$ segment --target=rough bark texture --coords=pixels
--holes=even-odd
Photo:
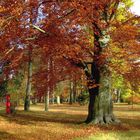
[[[99,71],[97,65],[94,63],[92,67],[92,72],[93,80],[97,86],[94,88],[89,89],[89,95],[90,101],[89,99],[88,116],[86,122],[86,123],[103,124],[107,123],[107,124],[115,122],[119,122],[119,120],[117,120],[113,114],[113,108],[112,97],[110,93],[110,85],[111,81],[110,80],[110,76],[109,72],[106,67]],[[94,76],[93,74],[94,72]],[[98,85],[99,83],[99,87]]]
[[[103,124],[105,123],[120,122],[114,117],[113,112],[113,107],[112,98],[110,92],[110,86],[111,82],[110,80],[111,76],[110,75],[110,71],[108,67],[108,60],[107,62],[106,58],[102,64],[100,62],[101,60],[99,59],[105,49],[106,49],[107,45],[105,42],[103,46],[101,46],[100,39],[101,38],[103,37],[102,33],[100,29],[96,23],[93,23],[94,39],[94,58],[93,62],[91,66],[91,73],[86,73],[88,80],[90,81],[88,86],[89,88],[89,95],[90,101],[89,99],[88,115],[86,121],[86,123],[91,123],[91,122],[95,124]],[[93,86],[91,85],[95,85],[95,87]]]

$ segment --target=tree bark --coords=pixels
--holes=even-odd
[[[69,100],[69,104],[73,104],[73,84],[70,80],[70,91]]]
[[[28,62],[28,74],[27,81],[26,92],[24,105],[24,109],[25,111],[29,111],[30,107],[30,99],[31,87],[32,73],[32,62],[31,57],[32,53],[31,50],[28,50],[29,61]]]
[[[113,108],[112,97],[110,93],[111,80],[110,79],[110,73],[107,67],[103,67],[103,68],[99,70],[98,65],[95,63],[93,63],[92,68],[92,83],[89,84],[93,84],[97,87],[89,88],[89,98],[88,115],[86,121],[86,123],[103,124],[107,123],[107,124],[115,122],[119,122],[120,121],[116,119],[113,113]]]
[[[89,90],[89,98],[88,115],[86,121],[86,123],[102,124],[107,123],[119,122],[115,117],[113,113],[113,106],[112,97],[110,93],[111,87],[111,78],[110,71],[108,66],[108,62],[106,59],[106,57],[104,60],[100,60],[100,57],[105,49],[106,49],[107,45],[106,43],[102,46],[101,47],[100,38],[103,37],[100,29],[96,23],[93,23],[94,39],[94,58],[93,62],[91,66],[91,73],[85,71],[88,81],[89,80],[88,84]],[[102,64],[99,62],[104,61]]]
[[[49,92],[50,92],[48,88],[47,94],[45,96],[45,111],[48,111],[49,109]]]
[[[120,103],[121,101],[121,89],[118,89],[117,92],[117,103]]]

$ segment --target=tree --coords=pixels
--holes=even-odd
[[[10,75],[10,79],[8,80],[7,87],[7,93],[10,94],[11,103],[16,103],[16,105],[19,105],[20,104],[20,100],[24,98],[24,85],[25,87],[24,82],[24,78],[23,71],[20,70],[18,73],[13,73]]]
[[[20,16],[20,14],[22,11],[22,6],[21,8],[22,3],[19,3],[22,1],[16,1],[10,0],[6,1],[2,0],[0,2],[1,7],[0,5],[0,42],[1,46],[0,51],[0,85],[2,86],[3,92],[7,93],[8,89],[7,90],[8,86],[7,83],[9,82],[12,71],[14,71],[15,74],[16,72],[16,70],[19,65],[21,57],[22,57],[22,53],[21,49],[17,49],[17,46],[13,47],[15,45],[14,42],[15,36],[20,33],[17,30],[17,32],[11,29],[15,27],[16,26],[17,28],[19,24],[18,23],[16,19]],[[14,2],[17,4],[13,4],[12,8],[8,3],[12,3]],[[10,34],[9,31],[9,30],[11,30]]]
[[[124,0],[87,0],[86,2],[83,0],[69,2],[59,1],[49,2],[51,1],[31,1],[26,1],[26,7],[23,6],[24,11],[18,19],[22,21],[23,17],[29,18],[28,16],[26,17],[26,8],[31,9],[34,7],[34,14],[27,13],[33,17],[37,17],[38,22],[34,23],[33,22],[30,26],[28,20],[22,22],[18,22],[20,31],[22,26],[22,34],[15,34],[16,40],[20,40],[24,46],[27,42],[30,43],[35,44],[36,48],[41,53],[39,54],[43,59],[49,56],[53,57],[54,66],[54,70],[49,72],[53,78],[47,84],[51,87],[64,78],[69,78],[63,75],[67,75],[69,71],[73,72],[73,68],[79,71],[83,70],[87,78],[87,85],[89,92],[89,101],[88,114],[86,122],[89,123],[111,123],[117,121],[113,114],[113,108],[111,96],[110,92],[111,86],[111,73],[112,69],[118,73],[122,71],[122,66],[129,69],[125,71],[123,67],[123,74],[128,73],[134,66],[134,60],[138,59],[139,49],[139,45],[136,41],[136,37],[138,32],[138,27],[134,26],[138,18],[138,17],[132,15],[128,10],[128,9],[131,4],[131,0],[128,1]],[[120,59],[122,59],[119,66],[115,61]],[[28,26],[32,27],[31,31],[27,33]],[[60,69],[65,72],[60,75]],[[45,76],[39,77],[45,81]],[[13,39],[10,35],[10,40],[14,40]],[[116,57],[112,56],[117,53]],[[43,74],[39,70],[39,74]],[[113,48],[115,48],[115,53]]]
[[[51,5],[53,8],[52,9],[51,15],[54,21],[60,19],[60,21],[52,25],[56,28],[61,26],[63,27],[60,23],[63,19],[63,25],[65,25],[63,32],[70,31],[66,33],[73,39],[73,49],[70,44],[71,42],[70,38],[66,38],[70,41],[65,53],[64,58],[71,62],[74,65],[84,70],[87,77],[89,92],[90,101],[89,104],[88,116],[86,122],[89,123],[91,122],[96,123],[109,123],[116,122],[116,119],[113,114],[112,101],[110,93],[111,85],[111,73],[110,68],[114,68],[109,65],[111,60],[109,53],[111,49],[108,42],[115,42],[115,36],[117,41],[120,46],[117,48],[123,48],[123,45],[130,39],[134,43],[136,38],[137,30],[132,24],[132,22],[136,17],[128,19],[131,15],[131,13],[124,11],[131,5],[130,1],[121,1],[117,0],[113,1],[111,0],[101,1],[103,0],[97,1],[90,1],[85,2],[81,0],[82,1],[76,2],[76,1],[69,3],[65,2],[53,3],[53,7],[50,3],[45,2],[43,3],[47,3],[45,6]],[[88,25],[93,34],[88,34],[87,33],[88,39],[83,37],[81,34],[85,34],[83,27]],[[94,37],[94,47],[88,48],[91,44],[88,40],[90,39],[90,35]],[[132,45],[128,44],[124,46],[131,50],[129,53],[132,53]],[[90,62],[87,62],[85,55],[88,55],[88,57],[91,57]],[[59,11],[59,19],[54,15]],[[125,29],[125,34],[119,29]],[[88,66],[89,63],[91,66],[91,72]],[[126,56],[122,55],[122,56],[126,61]],[[131,34],[131,38],[127,35],[128,33]],[[82,55],[82,48],[85,51]],[[49,7],[46,11],[49,13]],[[121,39],[119,37],[125,35]],[[81,33],[80,35],[79,36],[78,31]],[[65,15],[61,14],[65,12]],[[70,28],[74,26],[76,28]],[[132,33],[129,33],[131,29]],[[122,45],[121,42],[124,42]],[[119,50],[124,51],[123,49]],[[47,30],[47,28],[43,30]]]

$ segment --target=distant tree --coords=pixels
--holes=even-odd
[[[23,100],[24,96],[25,96],[24,92],[24,88],[25,84],[24,86],[25,82],[24,84],[25,81],[24,76],[22,71],[18,71],[20,72],[14,74],[14,73],[10,75],[11,77],[12,78],[8,80],[7,89],[7,93],[10,94],[11,98],[11,102],[13,103],[14,102],[18,105],[19,105],[21,100]]]

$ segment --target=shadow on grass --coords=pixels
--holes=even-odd
[[[75,114],[70,115],[65,113],[48,112],[36,111],[32,111],[26,112],[22,111],[18,111],[15,115],[8,115],[5,113],[0,112],[0,116],[4,118],[10,122],[12,122],[22,125],[36,124],[36,122],[51,122],[55,123],[72,124],[82,124],[84,121],[86,116],[84,115],[73,115]]]
[[[13,134],[7,133],[9,132],[0,131],[0,140],[15,140],[16,138]]]
[[[134,125],[133,126],[140,129],[140,119],[136,118],[131,119],[133,118],[120,118],[121,122],[126,123],[124,124],[129,124],[130,126]]]
[[[17,114],[13,115],[8,115],[3,112],[0,111],[0,116],[6,119],[7,121],[16,123],[22,125],[29,125],[31,124],[36,125],[38,123],[43,123],[41,122],[48,123],[46,122],[59,123],[63,124],[78,125],[83,124],[85,120],[86,116],[87,115],[77,114],[70,114],[59,112],[53,112],[35,111],[31,111],[27,112],[23,111],[17,111]],[[97,127],[102,130],[131,130],[133,126],[133,129],[140,129],[140,120],[138,118],[134,118],[132,119],[125,117],[127,118],[118,118],[121,120],[122,124],[112,125],[96,125],[92,124],[88,125],[88,127],[93,127],[93,125],[96,127]],[[82,126],[83,128],[83,125]]]

